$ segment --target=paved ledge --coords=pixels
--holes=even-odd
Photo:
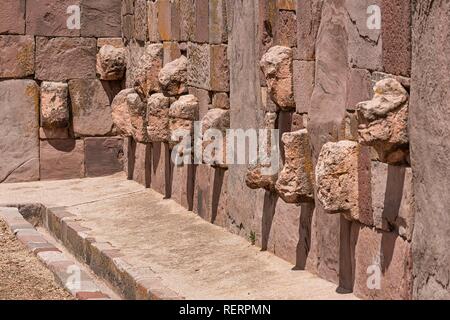
[[[335,285],[305,271],[294,271],[292,265],[267,252],[262,252],[245,240],[203,220],[171,200],[164,199],[161,195],[134,182],[126,180],[123,173],[115,176],[74,180],[9,184],[0,184],[0,206],[30,203],[39,203],[46,207],[40,218],[43,225],[82,261],[89,265],[94,272],[108,281],[126,298],[133,299],[355,299],[353,294],[337,294]]]

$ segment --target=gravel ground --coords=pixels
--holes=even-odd
[[[55,281],[52,273],[30,252],[24,247],[10,231],[4,222],[0,218],[0,300],[68,300],[73,298],[70,294],[58,285]]]

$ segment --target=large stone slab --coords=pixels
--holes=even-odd
[[[0,55],[2,59],[0,66],[0,78],[22,78],[33,74],[35,66],[34,55],[35,44],[33,36],[23,36],[1,35],[0,38]]]
[[[111,107],[108,95],[101,81],[96,79],[77,79],[69,81],[69,89],[72,105],[73,127],[73,131],[76,136],[100,136],[110,134],[113,127],[113,123],[111,113]]]
[[[86,37],[121,37],[121,0],[82,0],[81,5],[81,36]]]
[[[85,157],[84,156],[84,144],[83,140],[64,139],[66,140],[46,140],[40,142],[40,172],[41,180],[59,180],[66,179],[83,178],[85,173],[84,164]]]
[[[110,175],[123,171],[123,159],[124,155],[123,148],[123,139],[115,137],[100,137],[96,138],[87,138],[84,140],[85,144],[85,159],[86,177],[94,177]]]
[[[412,86],[411,91],[409,128],[411,148],[411,160],[414,177],[414,189],[416,205],[416,220],[413,241],[414,275],[415,279],[414,288],[414,299],[450,299],[449,275],[450,271],[450,217],[449,213],[450,201],[450,165],[449,141],[450,129],[450,116],[448,110],[450,99],[447,89],[450,85],[450,78],[446,69],[441,66],[450,64],[450,45],[448,38],[450,23],[450,2],[425,0],[414,2],[413,13],[413,49]]]
[[[2,161],[0,168],[0,183],[5,182],[14,182],[39,180],[39,87],[33,80],[7,80],[0,83],[0,150]]]
[[[0,34],[6,33],[9,34],[25,34],[25,0],[4,0],[0,9]]]
[[[26,0],[26,30],[28,34],[39,36],[71,36],[75,37],[80,35],[80,29],[73,28],[73,29],[68,28],[68,20],[71,21],[71,13],[67,13],[68,7],[74,5],[79,7],[81,0]]]
[[[36,37],[36,78],[40,80],[59,81],[74,79],[95,79],[96,75],[96,63],[97,43],[94,38],[78,38],[60,37],[54,38]]]

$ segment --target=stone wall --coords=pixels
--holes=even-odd
[[[447,38],[448,8],[444,1],[386,0],[163,0],[81,1],[81,29],[77,31],[65,29],[57,14],[68,5],[65,1],[33,0],[10,1],[14,10],[0,11],[0,48],[1,54],[0,85],[2,150],[7,160],[0,170],[0,181],[7,182],[102,175],[116,172],[122,164],[128,177],[163,194],[207,220],[246,238],[252,243],[292,263],[296,270],[308,270],[339,285],[340,290],[353,292],[361,298],[379,299],[443,298],[449,296],[448,279],[449,256],[445,245],[449,233],[445,206],[449,193],[447,179],[448,123],[445,100]],[[272,176],[263,176],[258,166],[213,163],[176,165],[170,157],[178,142],[172,135],[179,128],[193,134],[196,120],[202,120],[201,132],[211,128],[226,133],[228,128],[244,130],[262,128],[279,130],[282,170]],[[176,150],[181,155],[194,159],[190,150]],[[378,13],[382,25],[376,27]]]
[[[14,182],[91,177],[111,174],[123,170],[123,138],[118,137],[111,118],[111,100],[124,85],[123,80],[105,81],[96,75],[96,55],[101,46],[112,43],[122,46],[120,22],[121,0],[78,0],[74,1],[48,0],[4,0],[0,8],[0,126],[2,163],[0,167],[0,182]],[[77,5],[81,13],[80,28],[70,29],[67,24],[72,12],[66,10],[72,5]]]

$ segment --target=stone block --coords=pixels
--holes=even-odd
[[[358,103],[362,101],[366,101],[371,99],[373,95],[372,85],[371,78],[371,73],[367,70],[363,69],[351,68],[348,73],[346,106],[347,110],[355,110]]]
[[[189,89],[189,93],[193,95],[198,99],[199,103],[199,119],[203,118],[206,114],[208,110],[212,108],[212,104],[210,92],[207,90],[190,87]]]
[[[178,96],[182,94],[187,93],[187,65],[188,61],[186,57],[182,56],[181,57],[165,65],[161,70],[159,74],[159,81],[161,89],[165,95],[170,96]]]
[[[169,142],[170,138],[169,121],[169,111],[171,99],[169,97],[165,97],[162,93],[158,93],[149,97],[147,104],[147,130],[149,141],[154,142]]]
[[[211,45],[210,48],[210,86],[209,86],[212,91],[227,92],[230,90],[229,81],[230,83],[229,72],[229,67],[227,49],[227,45]]]
[[[52,140],[56,139],[60,140],[65,139],[69,139],[70,135],[69,134],[69,128],[43,128],[41,127],[39,131],[39,138],[42,140]]]
[[[112,119],[115,126],[118,132],[125,137],[129,137],[133,136],[133,131],[131,115],[130,110],[128,103],[128,95],[135,94],[135,89],[125,89],[120,92],[116,96],[113,101],[111,106],[112,114]]]
[[[116,80],[121,80],[124,76],[126,67],[125,60],[125,49],[121,47],[118,48],[111,45],[103,45],[97,54],[96,71],[97,75],[99,75],[100,79],[109,81]]]
[[[276,4],[278,9],[281,10],[288,10],[293,11],[297,10],[297,0],[276,0]]]
[[[0,34],[25,34],[25,0],[4,0],[2,6],[0,9]]]
[[[131,145],[128,149],[128,153],[124,153],[125,157],[128,157],[128,164],[127,169],[128,175],[128,179],[133,180],[139,183],[149,189],[151,183],[150,179],[151,169],[151,146],[148,144],[136,143],[130,138]]]
[[[171,152],[167,143],[152,143],[152,150],[151,154],[152,158],[151,167],[151,188],[158,192],[166,197],[170,197],[170,192],[169,185],[170,181],[171,163]]]
[[[108,95],[101,81],[97,79],[78,79],[69,81],[69,89],[72,105],[73,127],[73,131],[76,137],[87,136],[100,136],[110,134],[113,127],[113,123],[111,115],[111,107]]]
[[[229,97],[227,93],[220,92],[214,94],[212,100],[212,106],[213,108],[226,109],[224,110],[230,109],[230,102]]]
[[[0,141],[0,149],[2,153],[2,164],[0,167],[0,183],[5,182],[13,182],[32,181],[39,180],[39,138],[38,134],[39,126],[39,86],[32,80],[8,80],[0,82],[0,135],[2,138]]]
[[[275,35],[275,44],[278,45],[293,48],[297,46],[297,18],[295,12],[291,11],[280,10],[277,16],[278,19],[276,32]]]
[[[164,42],[163,44],[164,56],[163,60],[164,62],[164,66],[168,63],[169,63],[181,57],[180,43],[176,42],[170,41],[172,42]]]
[[[98,38],[97,41],[97,49],[99,49],[104,46],[107,45],[113,46],[115,48],[125,48],[122,38],[114,37],[111,38]]]
[[[121,0],[81,0],[81,37],[121,37]]]
[[[226,134],[226,130],[230,128],[230,111],[222,109],[210,109],[202,120],[202,129],[203,141],[202,145],[203,153],[203,159],[204,163],[214,166],[226,166],[227,161],[226,149],[227,145]]]
[[[359,141],[361,144],[374,147],[378,154],[381,161],[391,164],[403,164],[408,163],[409,159],[408,115],[409,99],[409,94],[397,80],[393,79],[385,79],[377,83],[374,88],[375,95],[372,100],[359,103],[357,106],[359,126]]]
[[[68,22],[73,12],[69,11],[68,14],[68,8],[73,5],[80,7],[80,0],[63,0],[59,1],[49,0],[26,0],[26,30],[27,34],[38,36],[47,36],[51,37],[56,36],[68,36],[75,37],[80,36],[80,29],[74,28],[72,29],[68,28]]]
[[[283,110],[289,111],[295,107],[295,103],[293,91],[293,70],[292,49],[280,46],[273,47],[262,57],[260,65],[263,72],[266,78],[268,91],[272,100]]]
[[[208,43],[209,39],[209,0],[195,0],[195,26],[192,40],[198,43]]]
[[[286,203],[293,203],[295,204],[314,201],[314,180],[313,176],[314,172],[308,133],[306,129],[302,130],[283,134],[282,141],[284,145],[285,157],[284,165],[283,169],[280,173],[275,187],[277,192]]]
[[[134,39],[144,42],[148,40],[148,29],[147,22],[148,24],[147,0],[135,0],[134,6],[135,8],[134,12],[133,35]]]
[[[149,41],[153,43],[158,42],[160,41],[159,30],[158,25],[159,27],[158,20],[158,3],[153,1],[147,1],[147,29],[148,27],[147,33]]]
[[[297,18],[297,55],[295,58],[302,60],[314,61],[315,56],[315,46],[319,28],[321,22],[322,8],[324,0],[297,0],[297,12],[296,10]]]
[[[294,92],[294,96],[296,107],[296,111],[299,113],[308,113],[310,108],[312,94],[314,89],[315,80],[315,65],[314,61],[302,61],[294,60],[293,65]]]
[[[145,52],[145,46],[141,44],[134,40],[131,40],[128,44],[126,48],[125,54],[126,58],[126,69],[125,86],[128,88],[134,87],[138,76],[141,71],[140,69],[141,59]]]
[[[172,104],[169,110],[169,128],[171,133],[170,142],[171,146],[175,146],[183,139],[188,135],[193,139],[194,121],[198,119],[198,100],[195,96],[191,95],[180,96],[180,98]],[[184,154],[185,151],[182,145],[179,150],[180,155]]]
[[[163,41],[172,41],[172,5],[170,0],[158,0],[156,3],[158,13],[157,14],[158,20],[158,24],[159,38]]]
[[[193,43],[188,43],[188,85],[191,86],[203,89],[208,90],[210,89],[211,71],[210,46],[207,44],[201,45]]]
[[[60,37],[54,38],[36,37],[36,78],[40,80],[57,81],[61,81],[73,79],[96,79],[96,40],[93,38],[78,38]]]
[[[193,40],[196,18],[195,13],[195,0],[184,0],[180,2],[180,41],[186,41]]]
[[[70,111],[68,105],[68,86],[66,83],[42,82],[40,95],[41,109],[40,117],[41,123],[41,127],[50,128],[68,128],[70,121]]]
[[[258,10],[258,31],[260,39],[258,39],[258,46],[259,60],[267,51],[267,50],[273,46],[274,42],[275,31],[277,30],[278,14],[278,10],[276,6],[276,2],[271,0],[265,0],[259,1]],[[265,85],[265,79],[261,76],[261,85]]]
[[[163,48],[162,44],[152,44],[146,45],[142,56],[138,60],[136,72],[134,80],[134,88],[141,96],[146,98],[150,95],[154,93],[159,91],[159,83],[158,79],[159,73],[163,65]]]
[[[340,213],[350,220],[359,220],[359,204],[358,165],[360,154],[360,147],[356,142],[348,141],[342,141],[338,142],[330,142],[324,145],[319,157],[316,168],[316,177],[317,197],[326,212],[332,214]]]
[[[40,142],[40,176],[41,180],[51,180],[68,179],[83,178],[85,174],[85,169],[84,165],[85,161],[84,150],[84,140],[76,140],[68,139],[66,140],[48,140]]]
[[[228,39],[227,26],[227,15],[226,0],[214,0],[209,2],[209,44],[218,44],[227,43]]]
[[[0,78],[21,78],[29,76],[33,74],[35,69],[34,53],[35,47],[34,37],[29,36],[0,35],[0,56],[3,58],[0,66]]]
[[[97,138],[87,138],[84,140],[85,144],[85,155],[86,177],[92,177],[105,176],[120,172],[123,170],[123,139],[115,137],[101,137]]]

